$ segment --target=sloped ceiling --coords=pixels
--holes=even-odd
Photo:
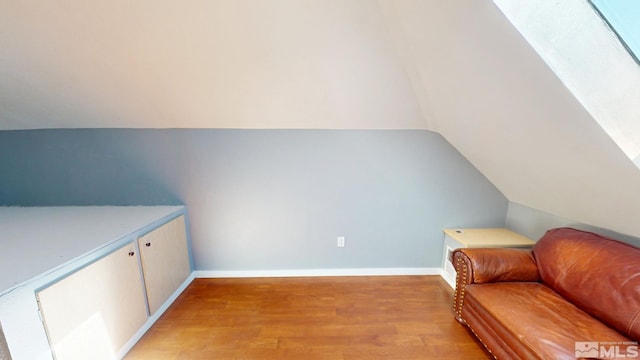
[[[248,128],[425,129],[440,132],[511,200],[546,212],[631,235],[640,236],[640,173],[490,0],[425,1],[421,0],[233,0],[172,2],[168,1],[78,1],[29,2],[10,0],[0,4],[0,129],[115,127],[148,128]]]
[[[0,2],[0,123],[2,129],[80,127],[191,128],[426,128],[406,75],[391,44],[377,2],[369,0],[301,0],[85,1],[78,0],[30,1],[9,0]]]
[[[581,222],[636,236],[640,235],[640,171],[598,124],[515,29],[491,1],[460,1],[448,2],[438,10],[438,16],[423,20],[435,12],[430,3],[417,0],[386,0],[381,3],[400,41],[399,47],[417,91],[431,107],[430,126],[442,134],[495,184],[511,201]]]

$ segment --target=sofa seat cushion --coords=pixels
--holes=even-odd
[[[462,317],[471,327],[479,330],[476,334],[484,333],[492,335],[484,339],[480,338],[494,355],[501,359],[575,359],[575,342],[621,342],[630,340],[592,317],[541,283],[531,282],[507,282],[472,285],[466,285]],[[488,340],[495,342],[487,344]]]

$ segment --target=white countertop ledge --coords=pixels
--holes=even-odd
[[[4,294],[26,282],[60,268],[79,258],[95,252],[139,232],[152,224],[183,210],[184,206],[65,206],[61,207],[0,207],[0,295]]]

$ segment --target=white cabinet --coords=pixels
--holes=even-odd
[[[499,247],[512,248],[527,248],[532,247],[535,243],[534,241],[510,230],[502,228],[477,228],[475,229],[444,229],[445,234],[443,248],[442,278],[452,287],[455,288],[456,276],[456,272],[450,260],[454,250],[458,248],[495,248]]]
[[[185,208],[180,206],[96,206],[88,207],[0,208],[0,242],[3,248],[0,252],[0,262],[7,271],[0,272],[0,321],[12,360],[83,359],[118,359],[124,356],[186,287],[192,279]]]
[[[131,243],[59,281],[37,293],[38,300],[51,347],[57,360],[115,359],[119,351],[144,323],[147,319],[147,312],[134,244]]]
[[[154,314],[159,308],[189,276],[191,271],[185,228],[184,216],[180,216],[143,236],[138,239],[146,291],[150,313]]]

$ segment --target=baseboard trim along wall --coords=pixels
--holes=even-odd
[[[201,270],[195,271],[195,278],[238,278],[261,277],[309,277],[332,276],[389,276],[412,275],[441,275],[441,268],[436,267],[428,268],[369,268],[347,269],[312,269],[278,270],[231,270],[227,271],[223,270]]]

